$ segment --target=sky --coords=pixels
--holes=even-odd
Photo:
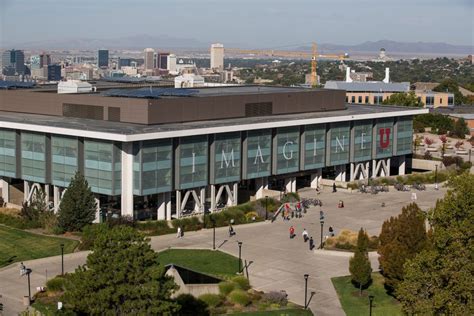
[[[192,38],[204,43],[219,42],[256,48],[306,44],[311,42],[353,45],[367,41],[388,40],[411,42],[442,42],[461,45],[474,45],[474,0],[301,0],[97,0],[0,0],[0,44],[71,38],[117,38],[137,35],[168,36],[178,38]]]

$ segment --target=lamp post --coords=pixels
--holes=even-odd
[[[210,218],[210,219],[212,223],[213,227],[212,225],[213,229],[213,250],[217,249],[216,248],[215,243],[215,231],[216,225],[214,217],[212,217],[212,214]]]
[[[242,242],[240,241],[238,241],[239,251],[238,269],[238,273],[242,272],[241,271],[241,254]]]
[[[373,295],[369,295],[369,316],[372,316],[372,306],[374,298],[374,296]]]
[[[267,210],[268,202],[268,196],[265,196],[265,220],[268,220],[268,208]]]
[[[324,223],[324,219],[322,219],[320,220],[321,228],[320,243],[320,249],[323,249],[323,231]]]
[[[437,173],[438,169],[438,165],[435,165],[435,189],[438,190],[438,184],[437,177],[438,171]]]
[[[304,309],[307,309],[307,286],[308,282],[309,274],[304,274],[305,284],[305,290]]]
[[[21,262],[20,272],[21,276],[25,275],[25,274],[27,275],[28,283],[28,293],[29,303],[31,303],[31,294],[30,279],[30,275],[33,269],[27,268]]]
[[[62,243],[60,244],[61,250],[61,275],[64,275],[64,243]]]

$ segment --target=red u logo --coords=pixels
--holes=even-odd
[[[379,128],[380,140],[380,147],[383,149],[388,147],[390,143],[390,128],[384,128],[386,129],[381,128],[380,130]],[[386,135],[386,139],[384,141],[384,134]]]

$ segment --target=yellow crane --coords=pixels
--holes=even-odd
[[[349,58],[349,54],[317,54],[317,45],[314,41],[312,44],[312,52],[302,51],[276,50],[268,49],[249,49],[229,48],[225,48],[226,55],[246,55],[270,57],[299,58],[303,59],[310,58],[311,60],[311,85],[316,87],[317,81],[317,58],[323,58],[343,60]]]

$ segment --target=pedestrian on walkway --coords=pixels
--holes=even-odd
[[[181,238],[183,234],[182,231],[181,227],[179,226],[177,230],[177,238]]]
[[[23,263],[22,261],[20,264],[20,276],[24,276],[22,275],[26,274],[26,268],[24,264]]]
[[[309,249],[312,250],[314,249],[314,241],[312,237],[310,237],[309,242]]]
[[[337,190],[335,182],[333,182],[333,193],[337,192]]]
[[[320,210],[320,220],[324,220],[324,214],[323,210]]]
[[[232,224],[230,222],[229,227],[229,237],[231,237],[235,235],[236,233],[233,228]]]
[[[290,235],[290,239],[293,239],[295,235],[295,230],[293,226],[291,226],[289,230]]]
[[[334,237],[335,233],[334,235],[334,231],[331,225],[329,228],[329,233],[331,237]]]
[[[304,241],[305,242],[307,242],[308,238],[309,240],[308,233],[304,227],[302,234]]]

